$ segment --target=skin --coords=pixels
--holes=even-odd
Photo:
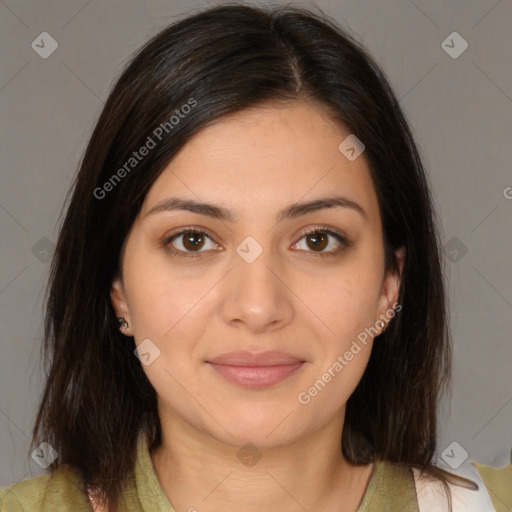
[[[339,448],[347,401],[363,375],[374,342],[372,338],[335,377],[306,405],[297,400],[298,393],[308,390],[366,328],[388,315],[398,297],[400,277],[384,273],[384,253],[381,220],[377,199],[364,154],[350,162],[337,148],[349,132],[328,119],[323,107],[300,100],[286,104],[261,106],[226,116],[200,131],[185,145],[152,186],[125,242],[120,275],[112,282],[111,299],[117,315],[125,317],[129,327],[120,329],[138,345],[148,337],[161,354],[143,369],[157,393],[163,436],[163,445],[150,454],[161,486],[177,512],[196,509],[200,512],[332,510],[357,511],[374,466],[353,466],[345,460]],[[296,374],[263,391],[244,388],[228,382],[204,361],[233,350],[265,351],[278,349],[307,361]],[[171,196],[214,203],[232,210],[237,218],[231,223],[188,211],[169,211],[146,215],[157,202]],[[288,205],[334,195],[343,195],[360,204],[367,214],[367,219],[354,210],[337,206],[276,223],[277,212]],[[180,235],[168,245],[199,256],[194,258],[171,255],[160,243],[182,227],[207,230],[199,253]],[[330,234],[318,249],[304,231],[324,224],[344,234],[352,244],[334,256],[320,256],[341,246]],[[264,251],[250,264],[234,250],[250,235]],[[250,441],[262,456],[253,466],[243,465],[236,454]],[[403,252],[398,251],[399,264],[403,266]]]

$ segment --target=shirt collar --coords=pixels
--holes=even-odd
[[[162,488],[159,481],[149,453],[149,447],[147,434],[142,431],[138,439],[137,450],[137,455],[134,472],[135,472],[135,484],[138,496],[143,512],[174,512],[172,506]]]

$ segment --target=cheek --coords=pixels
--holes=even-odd
[[[333,273],[322,293],[316,288],[312,288],[313,292],[310,296],[318,314],[329,328],[329,335],[320,336],[322,351],[318,364],[314,369],[315,377],[307,394],[315,395],[317,405],[332,413],[349,399],[364,373],[372,350],[373,340],[371,328],[375,325],[381,284],[375,262],[356,257],[357,261],[343,268],[338,274]]]
[[[212,285],[203,279],[191,280],[156,265],[149,265],[145,268],[141,265],[126,284],[126,291],[132,299],[130,305],[136,347],[150,339],[154,345],[147,345],[157,354],[148,366],[143,366],[144,372],[159,395],[168,401],[184,392],[180,384],[186,382],[195,371],[191,366],[191,361],[195,361],[197,342],[201,337],[205,328],[205,318],[209,315],[205,308],[207,302],[201,299]]]
[[[376,278],[371,276],[371,272],[362,272],[357,269],[348,270],[344,269],[337,273],[335,271],[326,278],[313,280],[303,286],[299,296],[307,298],[304,302],[310,306],[312,311],[320,320],[326,331],[326,339],[337,339],[340,349],[348,338],[355,336],[367,327],[375,323],[379,294],[379,283]]]
[[[354,391],[362,377],[366,368],[371,353],[372,343],[363,344],[357,341],[350,344],[345,351],[338,355],[335,361],[330,364],[328,371],[323,373],[320,377],[320,382],[328,381],[325,385],[330,387],[328,391],[324,392],[321,398],[322,405],[333,412],[346,403]]]
[[[198,276],[197,270],[192,277],[187,270],[169,265],[164,256],[146,255],[140,253],[133,256],[131,261],[127,261],[125,283],[127,294],[130,298],[130,308],[134,329],[137,334],[147,337],[151,333],[154,337],[165,338],[172,335],[178,330],[183,330],[185,325],[189,327],[197,324],[202,308],[197,307],[212,285],[207,276]]]

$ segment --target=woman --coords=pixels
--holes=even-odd
[[[173,24],[146,44],[131,61],[109,96],[83,158],[52,263],[43,352],[50,371],[33,432],[33,442],[53,473],[17,483],[1,492],[2,510],[214,511],[309,510],[356,511],[469,510],[510,510],[512,466],[499,470],[477,465],[450,472],[435,465],[437,405],[449,379],[450,341],[437,226],[428,181],[405,118],[384,75],[364,49],[331,21],[294,8],[266,9],[237,5],[212,8]]]

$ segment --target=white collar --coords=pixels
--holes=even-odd
[[[451,494],[453,512],[496,512],[493,506],[488,492],[484,482],[477,469],[467,461],[455,470],[451,468],[446,468],[449,472],[466,478],[478,484],[478,490],[473,490],[449,483],[448,484]],[[422,475],[418,469],[413,468],[416,492],[419,508],[419,512],[448,512],[448,500],[442,483],[438,480],[434,480],[430,477],[426,475]]]

